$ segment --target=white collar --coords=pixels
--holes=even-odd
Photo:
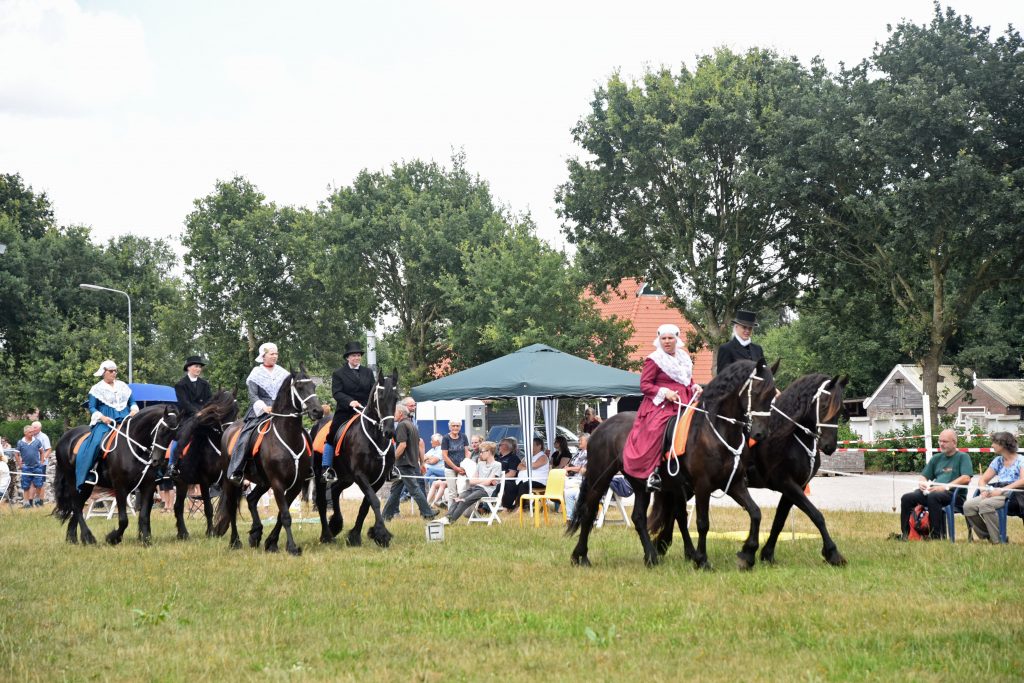
[[[674,380],[685,386],[689,386],[691,382],[693,365],[689,355],[677,346],[675,354],[671,357],[659,346],[648,357],[664,372]]]
[[[193,377],[190,375],[188,375],[190,381],[194,383],[195,382],[200,378],[198,377]]]
[[[745,347],[749,346],[752,342],[752,338],[747,340],[745,340],[740,337],[734,332],[734,338],[741,346]]]
[[[357,371],[360,369],[361,365],[357,365],[353,367],[353,366],[349,364],[347,365],[350,370]]]

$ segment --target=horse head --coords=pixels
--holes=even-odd
[[[175,439],[179,425],[179,416],[176,406],[165,404],[158,419],[152,429],[151,451],[150,455],[153,466],[159,466],[166,454],[171,442]]]
[[[316,421],[323,417],[323,408],[317,395],[314,381],[308,376],[304,364],[300,364],[299,372],[292,372],[290,389],[293,407],[298,411],[305,412],[311,420]]]
[[[749,438],[755,441],[763,441],[769,434],[769,420],[771,416],[772,404],[777,393],[774,379],[774,375],[780,364],[779,359],[770,368],[762,357],[754,367],[747,383],[743,385],[742,391],[747,392],[745,409],[749,427]]]
[[[843,407],[843,395],[844,389],[849,379],[848,374],[841,377],[837,375],[821,385],[816,393],[814,402],[816,413],[816,427],[819,437],[818,446],[821,451],[827,455],[834,453],[837,447],[838,433],[838,419]]]
[[[377,380],[373,389],[371,400],[379,418],[381,431],[386,437],[390,438],[394,436],[394,417],[399,397],[397,368],[389,376],[385,376],[382,370],[378,370]]]

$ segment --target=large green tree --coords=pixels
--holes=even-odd
[[[647,73],[641,82],[627,83],[616,73],[596,93],[589,113],[574,130],[574,138],[587,155],[569,161],[569,180],[557,191],[568,239],[577,246],[579,264],[599,290],[630,276],[641,277],[662,290],[694,326],[697,338],[689,340],[691,349],[723,342],[728,336],[737,308],[776,309],[793,302],[800,288],[799,276],[804,270],[803,234],[817,219],[807,215],[801,198],[805,177],[796,163],[794,145],[808,135],[816,108],[817,89],[825,74],[819,67],[810,73],[795,61],[758,48],[739,55],[723,48],[699,59],[693,71],[684,67],[676,74],[665,68]]]
[[[535,343],[543,343],[575,355],[590,357],[603,364],[633,369],[629,355],[635,348],[627,344],[633,330],[629,321],[603,318],[595,308],[592,298],[585,296],[584,278],[565,256],[537,237],[531,221],[523,219],[490,245],[463,242],[460,249],[465,267],[464,281],[449,275],[441,281],[445,296],[457,312],[447,329],[451,366],[455,370],[471,367]]]
[[[1011,28],[996,40],[966,17],[937,7],[929,25],[901,24],[859,66],[842,72],[836,98],[823,105],[821,147],[808,147],[807,153],[826,160],[819,169],[817,190],[827,210],[828,229],[819,233],[819,251],[837,256],[857,268],[858,280],[850,285],[888,295],[894,303],[900,348],[923,366],[923,382],[936,420],[938,370],[950,343],[984,293],[1018,274],[1024,260],[1024,51],[1019,33]]]

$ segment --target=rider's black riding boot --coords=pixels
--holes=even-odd
[[[655,469],[648,478],[646,483],[648,491],[655,492],[661,490],[661,480],[660,475],[657,469]]]

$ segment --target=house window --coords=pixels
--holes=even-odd
[[[665,296],[663,291],[660,290],[651,284],[647,283],[644,283],[639,290],[637,296],[650,296],[661,297]]]

